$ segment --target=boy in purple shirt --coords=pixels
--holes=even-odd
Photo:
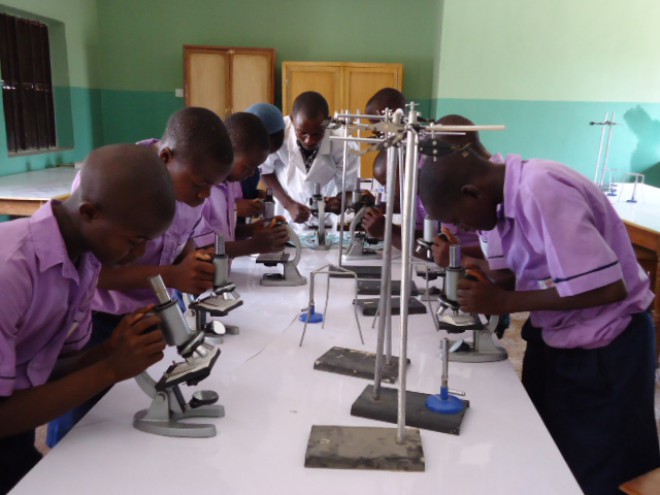
[[[230,171],[233,155],[229,136],[221,119],[210,110],[197,107],[188,107],[174,113],[169,119],[162,140],[151,139],[138,143],[151,151],[154,156],[160,158],[162,167],[167,171],[173,182],[176,201],[176,213],[168,229],[161,235],[149,240],[143,255],[132,264],[105,268],[101,270],[97,289],[92,300],[93,326],[90,345],[97,345],[107,340],[111,333],[123,316],[154,301],[148,278],[160,274],[169,289],[198,295],[213,286],[214,267],[209,254],[197,251],[193,237],[195,229],[201,220],[202,205],[209,196],[212,187],[225,179]],[[53,447],[95,403],[91,401],[49,425],[48,444]]]
[[[263,228],[263,223],[237,224],[237,208],[236,201],[240,198],[242,181],[253,175],[260,164],[264,162],[268,155],[270,142],[267,130],[258,116],[246,112],[239,112],[231,115],[225,122],[232,142],[234,161],[231,172],[225,182],[213,187],[210,198],[203,205],[203,221],[198,228],[199,235],[197,244],[202,246],[212,244],[215,233],[222,234],[226,240],[226,253],[231,257],[280,251],[288,240],[287,226],[280,225],[272,228]]]
[[[91,315],[90,304],[101,265],[108,266],[130,262],[142,254],[148,240],[158,236],[167,228],[174,215],[174,193],[171,180],[156,157],[144,149],[133,145],[112,145],[93,151],[85,161],[81,174],[81,187],[64,202],[50,201],[31,217],[0,224],[0,235],[4,239],[0,249],[0,292],[3,296],[0,314],[0,493],[5,493],[41,458],[34,446],[34,428],[54,418],[117,382],[134,376],[162,358],[165,343],[160,330],[144,333],[149,328],[160,323],[156,316],[143,317],[148,308],[143,308],[121,320],[109,341],[97,348],[80,351],[90,337]]]
[[[489,282],[461,281],[458,299],[464,311],[494,314],[522,311],[531,311],[531,322],[540,338],[528,342],[528,350],[538,361],[533,369],[538,375],[532,382],[536,389],[530,393],[543,420],[584,492],[596,495],[616,493],[620,483],[658,467],[660,459],[654,413],[655,334],[649,310],[653,295],[649,289],[649,280],[637,262],[624,225],[603,193],[582,175],[560,164],[543,160],[524,161],[517,155],[508,156],[504,165],[491,163],[467,147],[453,148],[448,146],[444,155],[420,172],[420,193],[427,210],[434,218],[474,229],[485,230],[497,229],[506,263],[516,276],[516,290],[507,290]]]

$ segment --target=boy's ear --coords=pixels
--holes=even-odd
[[[163,162],[163,163],[167,165],[173,158],[174,156],[174,151],[168,146],[164,146],[159,152],[159,156]]]
[[[88,222],[93,220],[99,217],[100,211],[98,207],[87,201],[83,201],[79,206],[79,213],[82,220]]]
[[[483,196],[480,190],[477,186],[470,184],[466,184],[461,187],[461,195],[462,195],[475,199],[479,199]]]

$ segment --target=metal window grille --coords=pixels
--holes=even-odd
[[[2,76],[2,89],[8,148],[9,153],[51,148],[56,146],[56,136],[48,28],[45,24],[33,20],[20,18],[0,13],[0,69]]]

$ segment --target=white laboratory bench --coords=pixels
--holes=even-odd
[[[0,214],[23,216],[30,216],[49,200],[54,199],[65,200],[69,195],[73,181],[78,170],[71,166],[59,166],[57,167],[0,177]]]
[[[211,375],[197,387],[217,391],[226,410],[225,418],[206,420],[217,424],[217,437],[200,439],[163,437],[140,432],[132,427],[133,414],[151,402],[132,379],[116,385],[63,441],[48,454],[16,487],[12,494],[58,493],[75,494],[189,493],[256,494],[417,494],[421,493],[472,494],[577,494],[582,493],[508,361],[480,364],[449,363],[450,387],[465,391],[470,402],[459,436],[421,430],[426,467],[423,473],[304,468],[304,458],[311,425],[392,426],[386,423],[351,416],[349,408],[370,381],[312,369],[314,361],[334,345],[374,351],[377,331],[371,328],[371,318],[360,316],[366,345],[360,344],[351,304],[355,281],[332,278],[326,326],[310,325],[302,348],[297,345],[304,325],[296,319],[308,300],[309,285],[290,288],[266,288],[258,285],[262,272],[278,270],[257,265],[250,257],[234,261],[231,275],[245,303],[222,320],[240,326],[240,335],[226,335],[220,345],[222,353]],[[407,378],[408,389],[429,394],[440,390],[439,335],[428,314],[409,317],[409,357],[412,361]],[[328,252],[305,250],[299,268],[306,277],[310,271],[337,260],[336,248]],[[317,280],[316,301],[318,312],[323,310],[326,279]],[[393,319],[395,355],[398,355],[398,316]],[[158,363],[151,374],[156,378],[168,363]],[[400,265],[394,265],[395,278],[399,278]],[[187,399],[192,390],[183,386]]]

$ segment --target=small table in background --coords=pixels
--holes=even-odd
[[[610,198],[614,207],[626,226],[638,260],[645,271],[649,273],[651,280],[651,288],[656,296],[653,305],[653,312],[656,329],[656,356],[660,356],[660,218],[660,189],[646,184],[637,184],[637,189],[634,196],[636,202],[629,202],[633,197],[633,183],[625,183],[617,185],[617,195]]]
[[[71,187],[77,171],[73,166],[62,166],[52,168],[0,177],[0,215],[25,216],[30,216],[44,204],[52,199],[65,199],[69,196]]]

